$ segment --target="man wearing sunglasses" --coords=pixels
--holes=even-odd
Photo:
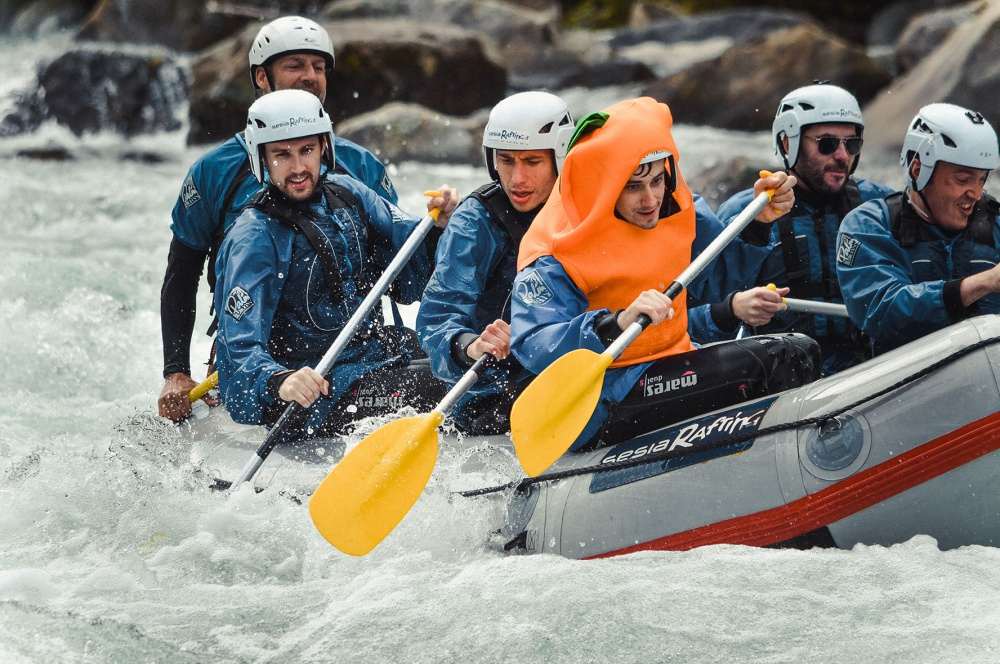
[[[863,141],[864,122],[856,97],[842,88],[826,83],[818,83],[789,92],[779,103],[772,130],[776,152],[782,159],[787,173],[796,175],[795,205],[789,213],[772,225],[753,223],[742,234],[745,241],[758,247],[756,260],[748,262],[747,285],[761,286],[770,283],[789,288],[792,297],[838,303],[843,302],[836,272],[836,235],[842,220],[851,210],[862,203],[891,193],[890,189],[871,182],[851,177],[858,165]],[[846,319],[789,312],[785,310],[776,314],[769,324],[756,329],[760,332],[794,331],[808,334],[820,343],[824,359],[823,372],[828,375],[857,364],[866,357],[867,344],[856,327]],[[726,224],[753,199],[754,192],[749,190],[736,194],[719,208],[718,215]]]
[[[904,191],[862,205],[845,218],[838,237],[837,266],[845,303],[852,318],[870,339],[873,352],[879,354],[974,315],[1000,313],[1000,204],[983,190],[990,171],[1000,166],[1000,150],[996,133],[981,114],[951,104],[937,103],[922,107],[908,127],[900,157],[909,184]]]

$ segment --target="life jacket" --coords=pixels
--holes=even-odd
[[[502,229],[510,239],[509,249],[498,256],[490,267],[486,281],[487,287],[481,299],[493,303],[500,303],[499,307],[487,316],[491,321],[499,318],[510,321],[510,296],[512,288],[513,274],[501,274],[510,259],[515,259],[521,240],[537,214],[537,210],[529,212],[520,212],[514,208],[499,182],[494,181],[482,186],[469,194],[484,206],[492,223]],[[515,268],[511,263],[509,270],[513,272]]]
[[[906,251],[910,258],[915,281],[947,280],[966,277],[991,267],[996,261],[996,246],[994,231],[1000,211],[1000,202],[985,193],[974,207],[967,226],[950,242],[935,234],[933,227],[921,218],[906,199],[904,192],[897,192],[884,198],[889,211],[890,228],[893,236]],[[950,244],[950,252],[944,249],[944,244]]]
[[[816,205],[809,213],[812,218],[820,250],[819,262],[822,275],[818,283],[812,276],[807,252],[801,251],[794,227],[794,219],[803,216],[807,212],[798,200],[794,209],[777,221],[780,244],[787,280],[784,286],[789,286],[795,297],[805,299],[824,299],[843,301],[834,266],[836,247],[828,246],[825,221],[830,205],[841,221],[852,210],[862,202],[857,182],[850,178],[840,193],[825,204]]]
[[[695,232],[695,210],[691,193],[676,167],[680,156],[670,130],[673,121],[668,106],[646,97],[617,103],[604,111],[606,118],[603,125],[582,138],[569,151],[557,185],[522,240],[517,267],[521,271],[538,258],[547,255],[556,259],[587,299],[587,310],[607,309],[613,311],[626,308],[646,289],[664,290],[689,265]],[[653,151],[669,152],[668,177],[675,180],[674,192],[667,194],[660,221],[653,229],[643,230],[617,217],[614,210],[617,200],[642,158]],[[686,292],[674,299],[675,318],[646,328],[611,366],[634,365],[692,349],[687,330]]]

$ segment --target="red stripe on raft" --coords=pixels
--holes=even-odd
[[[703,526],[591,557],[600,558],[626,554],[644,550],[685,550],[713,544],[737,544],[753,546],[765,546],[782,542],[845,518],[987,454],[1000,449],[1000,411],[943,435],[905,453],[876,465],[815,493],[775,508]]]

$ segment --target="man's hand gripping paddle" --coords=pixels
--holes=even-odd
[[[193,388],[189,394],[189,399],[191,403],[195,403],[218,385],[218,372],[214,372]]]
[[[475,384],[493,359],[491,354],[483,354],[430,413],[399,419],[384,425],[366,437],[335,466],[312,495],[309,502],[309,512],[315,526],[327,541],[342,552],[357,556],[365,555],[389,534],[414,505],[430,478],[438,455],[438,428],[455,402]]]
[[[602,353],[581,349],[569,352],[551,364],[534,379],[514,403],[511,415],[512,437],[516,454],[525,472],[530,476],[538,476],[567,451],[589,421],[598,403],[605,373],[610,365],[641,333],[652,321],[648,316],[640,315],[639,319],[633,323]],[[759,214],[766,208],[774,192],[768,191],[758,195],[665,290],[665,294],[672,299],[676,298],[705,267]],[[769,174],[761,172],[761,178]]]
[[[435,208],[428,213],[412,231],[386,270],[365,297],[361,304],[342,329],[314,369],[324,378],[332,368],[338,356],[349,343],[355,332],[398,275],[401,270],[423,241],[439,215],[440,210]],[[289,422],[303,407],[293,400],[286,407],[252,458],[248,461],[237,480],[230,487],[237,488],[243,483],[251,480],[274,448],[282,439],[284,432]],[[437,196],[440,192],[433,191],[424,193],[429,196]]]

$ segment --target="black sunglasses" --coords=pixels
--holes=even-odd
[[[854,156],[860,153],[863,143],[863,138],[859,137],[842,138],[830,136],[815,137],[807,136],[809,138],[816,141],[818,150],[823,155],[830,155],[835,152],[841,143],[843,143],[848,154]]]

